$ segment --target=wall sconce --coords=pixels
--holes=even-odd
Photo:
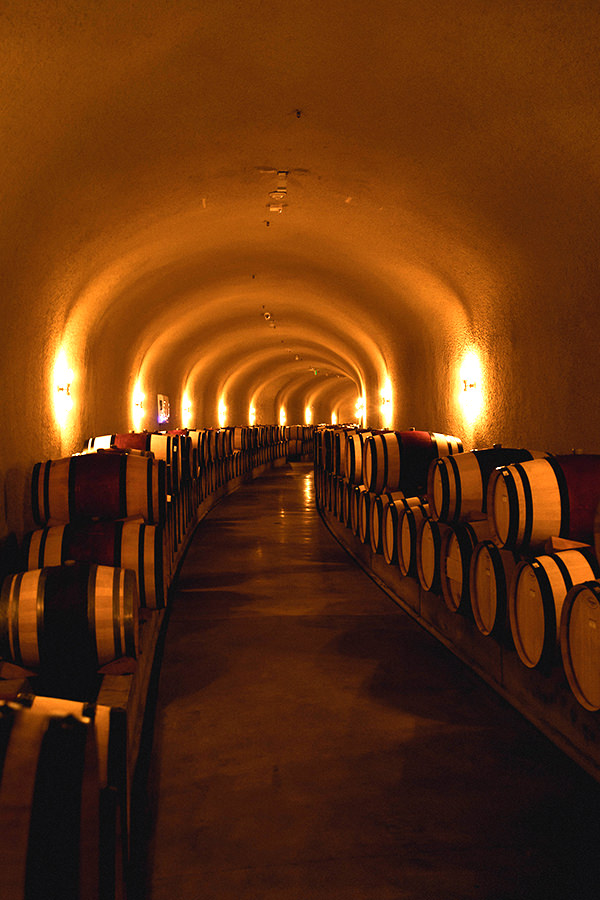
[[[380,393],[381,401],[380,410],[384,427],[391,427],[393,415],[392,389],[390,380],[388,376],[385,381],[384,385]]]
[[[311,425],[312,423],[312,410],[310,406],[305,407],[305,424],[307,425]]]
[[[182,424],[184,428],[189,428],[192,420],[192,406],[190,396],[185,392],[182,401]]]
[[[256,410],[254,406],[250,404],[249,411],[249,415],[248,420],[251,427],[255,425],[256,421]]]
[[[54,407],[56,420],[60,427],[64,427],[67,421],[69,414],[73,407],[73,401],[71,393],[71,388],[74,378],[74,373],[68,364],[65,351],[61,350],[56,360],[54,370]]]
[[[143,422],[145,415],[144,407],[145,395],[141,388],[140,382],[138,381],[133,391],[132,398],[132,416],[134,431],[141,431]]]
[[[360,424],[364,424],[364,422],[366,415],[366,401],[364,397],[359,397],[356,402],[355,407],[355,414],[357,419]]]
[[[225,428],[227,424],[227,407],[223,397],[221,397],[218,407],[218,420],[220,428]]]
[[[458,400],[467,423],[472,424],[481,413],[483,408],[482,375],[482,369],[479,355],[472,349],[464,355],[460,368],[459,375],[460,388],[458,392]]]
[[[286,412],[284,407],[283,406],[280,408],[279,417],[279,425],[281,426],[285,426],[286,424]]]
[[[331,417],[331,422],[333,425],[337,425],[338,419],[337,413],[336,412],[332,412]]]

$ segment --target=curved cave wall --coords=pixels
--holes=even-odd
[[[132,393],[139,380],[147,399],[143,427],[156,428],[156,394],[170,396],[172,425],[181,425],[183,396],[188,395],[193,425],[217,425],[221,400],[230,425],[245,422],[252,404],[258,420],[277,421],[283,404],[288,424],[303,420],[310,405],[313,422],[350,419],[358,397],[365,397],[368,423],[445,431],[462,437],[467,448],[497,442],[548,450],[600,452],[597,366],[599,191],[599,20],[595,5],[551,0],[496,4],[383,0],[374,11],[357,2],[264,4],[240,17],[238,4],[225,0],[217,6],[150,0],[142,6],[113,0],[91,8],[34,1],[7,4],[0,19],[3,47],[1,270],[3,343],[0,367],[4,409],[0,458],[5,495],[0,523],[3,535],[28,529],[28,476],[35,461],[78,451],[90,435],[132,429]],[[61,347],[72,370],[72,409],[63,427],[55,421],[53,371]],[[476,381],[480,410],[466,414],[460,400],[465,381]],[[463,378],[462,360],[475,351],[480,369]],[[392,402],[385,414],[379,408],[386,383]]]

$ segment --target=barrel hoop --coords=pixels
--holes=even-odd
[[[460,474],[457,462],[453,454],[446,456],[447,465],[451,467],[454,473],[455,481],[455,506],[454,513],[452,517],[453,521],[459,520],[462,503],[462,488]],[[449,480],[446,465],[442,466],[444,475],[446,479],[446,492],[447,502],[446,515],[448,514],[450,497],[449,496]],[[440,516],[442,520],[445,518]]]
[[[14,582],[18,579],[22,580],[23,572],[13,576],[7,576],[4,580],[0,594],[0,657],[7,660],[12,659],[11,649],[10,632],[12,627],[12,623],[10,614],[11,608],[10,600]]]
[[[524,526],[522,542],[524,546],[529,546],[533,529],[533,520],[534,516],[533,501],[533,497],[529,478],[521,463],[514,463],[513,468],[518,471],[521,477],[525,505],[524,516]],[[515,517],[515,521],[518,528],[518,517]],[[517,504],[514,508],[517,509]]]
[[[114,532],[113,549],[112,564],[116,567],[121,567],[122,561],[121,551],[122,549],[122,539],[124,524],[123,522],[116,522]]]
[[[555,475],[558,487],[561,507],[561,520],[559,537],[568,537],[570,530],[570,501],[567,483],[562,469],[554,457],[550,456],[545,459],[551,467]]]
[[[40,745],[30,820],[25,883],[25,897],[32,900],[56,896],[71,900],[80,896],[79,885],[81,805],[81,796],[88,725],[71,716],[50,718]]]
[[[128,458],[127,454],[123,454],[120,459],[119,474],[119,518],[124,518],[128,516],[127,505],[127,474]]]
[[[513,474],[510,467],[502,467],[501,472],[507,492],[509,511],[516,509],[518,505],[517,492]],[[518,531],[518,519],[514,516],[509,516],[509,526],[504,546],[511,549],[516,546]]]
[[[383,457],[384,465],[383,469],[382,490],[387,483],[388,479],[388,449],[387,442],[384,436],[381,437],[381,442],[383,446]]]
[[[145,557],[145,537],[146,527],[143,523],[139,528],[138,537],[138,589],[140,601],[145,600],[146,593],[145,582],[145,567],[144,563]]]
[[[68,476],[68,498],[69,520],[72,521],[77,518],[76,495],[76,466],[73,461],[73,457],[69,463]],[[48,511],[49,511],[49,501],[44,500],[45,504]],[[50,464],[48,464],[48,475],[50,468]]]
[[[565,583],[566,589],[567,593],[573,586],[573,581],[567,565],[559,554],[552,554],[552,558],[560,572]]]
[[[148,458],[147,469],[147,495],[148,501],[149,521],[154,522],[155,520],[155,514],[153,506],[154,499],[153,492],[153,473],[154,463],[152,458]]]
[[[42,463],[40,461],[34,465],[32,476],[31,495],[33,519],[40,525],[43,521],[40,513],[39,502],[39,486],[40,474]]]
[[[87,588],[87,612],[88,642],[90,653],[89,658],[94,660],[94,668],[98,669],[98,660],[96,630],[96,599],[95,595],[96,589],[96,580],[98,565],[94,564],[90,566]]]
[[[536,560],[532,560],[531,566],[540,587],[544,612],[545,632],[541,655],[536,667],[544,667],[552,657],[554,648],[557,640],[557,626],[553,592],[548,575],[543,565]],[[546,615],[550,612],[549,616]]]
[[[121,637],[120,624],[122,616],[122,612],[120,608],[120,601],[121,595],[119,582],[122,570],[115,568],[113,571],[112,596],[113,600],[113,642],[115,650],[115,658],[120,658],[123,654],[124,649],[122,645]]]
[[[37,568],[44,568],[44,558],[45,548],[47,540],[48,534],[48,529],[44,528],[40,536],[38,551]],[[31,568],[35,568],[32,565]],[[62,559],[62,553],[61,556]]]

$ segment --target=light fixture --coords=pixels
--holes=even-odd
[[[311,425],[312,423],[312,410],[310,406],[305,407],[305,424],[307,425]]]
[[[191,399],[186,391],[183,396],[182,403],[182,424],[184,428],[189,428],[192,420],[192,406]]]
[[[68,363],[65,351],[62,348],[55,361],[54,374],[54,400],[55,418],[60,427],[64,427],[67,421],[69,414],[73,407],[73,400],[71,394],[71,387],[74,378],[74,374],[72,369]]]
[[[361,396],[357,398],[355,406],[355,413],[356,417],[360,424],[364,424],[364,422],[366,415],[366,401],[364,397]]]
[[[474,350],[469,350],[463,357],[459,371],[458,401],[462,409],[465,420],[468,424],[472,424],[481,413],[484,405],[482,386],[482,367],[478,353]]]
[[[223,395],[219,401],[218,408],[218,420],[220,428],[225,428],[227,424],[227,408]]]
[[[135,386],[132,395],[132,416],[134,431],[140,431],[141,429],[145,414],[144,409],[145,394],[141,387],[140,381],[138,381]]]
[[[334,425],[336,425],[338,421],[337,413],[336,412],[332,412],[331,417],[331,423]]]
[[[286,424],[286,420],[287,420],[285,408],[282,406],[281,408],[280,406],[279,417],[279,425],[281,426],[285,426]]]
[[[380,410],[384,427],[390,428],[392,424],[393,412],[391,380],[387,376],[380,393],[381,399],[381,403]]]
[[[256,421],[256,410],[254,406],[250,404],[249,410],[249,414],[248,418],[250,426],[254,426]]]

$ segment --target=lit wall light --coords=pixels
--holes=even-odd
[[[359,397],[356,402],[355,407],[355,412],[356,418],[359,424],[364,425],[365,420],[366,416],[366,401],[364,397]]]
[[[310,406],[305,407],[305,424],[307,425],[311,425],[312,423],[312,410]]]
[[[65,427],[69,414],[73,407],[73,401],[71,391],[74,378],[74,374],[68,363],[65,351],[62,348],[56,359],[54,369],[54,400],[55,418],[60,427]]]
[[[459,370],[458,399],[466,422],[471,425],[482,412],[484,403],[482,384],[482,368],[480,358],[476,351],[470,350],[464,356]]]
[[[225,403],[224,397],[221,397],[218,407],[218,420],[220,428],[225,428],[227,424],[227,407]]]
[[[183,396],[182,403],[182,424],[184,428],[189,428],[191,424],[192,420],[192,406],[191,399],[186,391]]]
[[[249,410],[248,421],[250,426],[254,426],[256,422],[256,410],[254,406],[250,404]]]
[[[334,425],[336,425],[338,421],[338,417],[336,412],[332,412],[331,417],[331,423]]]
[[[144,404],[146,397],[142,389],[139,380],[135,386],[132,395],[132,418],[134,431],[141,431],[145,415]]]
[[[286,412],[284,407],[283,406],[280,408],[279,415],[279,425],[281,426],[285,426],[287,418],[286,417]]]
[[[382,388],[380,393],[381,399],[380,411],[381,413],[383,426],[389,428],[392,426],[393,416],[392,387],[389,377],[387,377]]]

